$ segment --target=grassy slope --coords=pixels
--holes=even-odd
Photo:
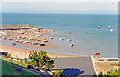
[[[8,63],[3,60],[2,61],[2,75],[21,75],[16,71],[14,70],[18,67],[16,67],[12,64]],[[22,69],[23,75],[36,75],[36,74],[23,70]]]
[[[14,66],[11,64],[4,61],[2,61],[2,75],[21,75],[16,71],[14,70]]]

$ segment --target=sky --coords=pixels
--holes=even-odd
[[[75,14],[73,13],[78,14],[117,14],[118,12],[118,3],[116,2],[97,2],[91,1],[93,2],[88,1],[84,2],[81,1],[81,2],[56,2],[52,1],[54,2],[34,2],[36,1],[30,2],[14,2],[16,1],[11,2],[7,1],[3,1],[2,4],[2,12],[9,13],[71,13]],[[31,1],[33,0],[29,0]]]

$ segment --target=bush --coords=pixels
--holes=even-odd
[[[33,69],[33,66],[32,65],[28,65],[27,68],[29,69]]]

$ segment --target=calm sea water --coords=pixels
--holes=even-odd
[[[46,36],[51,36],[55,38],[50,42],[54,43],[60,47],[59,49],[48,49],[48,51],[53,52],[66,54],[83,55],[90,55],[96,53],[94,52],[99,52],[102,54],[99,56],[104,57],[118,57],[118,19],[117,15],[92,15],[74,14],[25,14],[7,13],[3,13],[2,16],[2,23],[3,25],[16,24],[29,24],[32,26],[42,28],[54,29],[55,31],[55,32]],[[113,28],[113,32],[110,32],[110,30],[108,27],[108,26],[112,26]],[[68,46],[72,43],[74,43],[75,47],[71,48]],[[67,42],[67,39],[71,39],[74,41],[70,42]],[[60,36],[61,37],[65,39],[62,41],[59,40]],[[101,26],[103,28],[99,29],[97,28],[97,26]],[[71,34],[68,33],[71,32]],[[87,35],[86,33],[87,31]]]

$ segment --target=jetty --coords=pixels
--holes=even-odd
[[[0,25],[0,30],[24,30],[32,28],[32,25],[31,27],[28,23],[28,25]]]

